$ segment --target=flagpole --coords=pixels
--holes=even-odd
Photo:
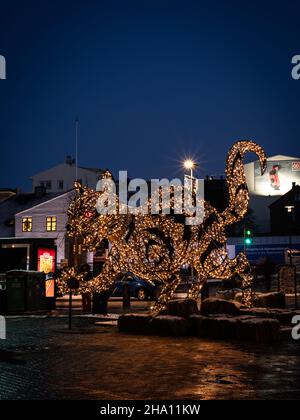
[[[79,122],[78,117],[76,117],[75,122],[75,149],[76,147],[75,154],[75,179],[77,182],[78,178],[78,124]]]

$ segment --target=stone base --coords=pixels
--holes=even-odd
[[[149,322],[151,321],[152,317],[151,315],[145,314],[124,314],[126,315],[121,315],[118,319],[118,328],[120,332],[122,332],[134,334],[149,334],[150,332]]]
[[[263,308],[281,308],[281,309],[286,307],[285,296],[285,294],[281,292],[273,292],[269,293],[256,293],[254,297],[253,304],[254,307]],[[235,296],[235,300],[240,301],[241,301],[242,297],[242,293],[237,293]]]
[[[195,316],[191,316],[191,330],[194,336],[216,339],[235,339],[241,341],[269,342],[279,340],[279,333],[280,325],[278,321],[274,319],[260,318],[245,315],[236,317],[226,316],[214,316],[206,317],[194,315]]]
[[[191,327],[191,333],[196,336],[200,337],[218,339],[236,339],[236,320],[235,318],[223,315],[224,316],[212,316],[208,317],[195,315],[190,317]]]
[[[176,300],[172,300],[168,302],[165,311],[164,309],[164,314],[166,315],[177,316],[187,318],[192,315],[194,314],[198,314],[199,312],[196,301],[191,299],[178,299]]]
[[[158,315],[160,316],[153,317],[149,324],[150,326],[150,333],[154,335],[171,336],[184,336],[189,335],[190,326],[188,320],[182,317],[167,315]]]
[[[263,318],[252,318],[254,319],[237,320],[237,339],[245,341],[266,342],[270,342],[278,340],[279,338],[280,325],[278,321],[274,319]]]
[[[231,301],[223,299],[215,298],[207,298],[201,303],[201,307],[200,309],[201,315],[205,315],[224,314],[229,315],[236,316],[240,314],[240,311],[243,306],[240,302],[235,301]]]
[[[212,316],[192,315],[188,318],[166,315],[160,315],[153,318],[149,315],[135,314],[126,314],[119,317],[118,323],[119,331],[126,333],[148,335],[173,336],[185,336],[192,335],[198,337],[217,339],[223,339],[244,341],[265,342],[277,341],[280,337],[280,324],[278,320],[274,319],[257,317],[245,314],[240,316],[234,317],[227,315],[216,315]]]
[[[291,326],[292,318],[296,315],[300,315],[300,310],[279,309],[265,308],[252,308],[248,309],[242,309],[240,314],[253,316],[261,318],[270,318],[278,320],[281,324]]]

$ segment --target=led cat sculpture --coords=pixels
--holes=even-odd
[[[200,225],[184,225],[184,218],[174,215],[119,214],[118,210],[120,204],[116,195],[116,214],[99,214],[96,209],[97,200],[102,193],[84,186],[77,182],[75,184],[76,194],[69,207],[67,231],[69,236],[79,241],[84,250],[95,251],[106,238],[111,245],[109,255],[101,273],[88,282],[82,281],[82,273],[78,277],[80,285],[78,291],[95,291],[100,292],[110,288],[121,271],[128,271],[150,282],[159,279],[163,284],[162,290],[153,308],[153,312],[159,312],[172,296],[181,280],[180,271],[184,264],[192,264],[197,274],[197,279],[191,287],[188,294],[190,299],[197,299],[202,288],[208,278],[229,279],[235,274],[241,278],[245,305],[251,306],[251,292],[252,278],[249,261],[244,253],[240,253],[233,259],[229,258],[226,248],[226,228],[243,219],[248,209],[249,197],[244,170],[243,159],[246,152],[253,152],[258,156],[262,175],[265,171],[267,164],[265,153],[259,145],[251,141],[239,141],[234,143],[228,154],[226,166],[226,178],[228,189],[228,205],[223,212],[219,212],[207,202],[204,202],[204,219]],[[69,269],[64,271],[60,279],[60,285],[64,290],[71,269]],[[108,171],[104,176],[111,177]]]

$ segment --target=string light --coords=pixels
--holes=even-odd
[[[84,276],[77,267],[67,267],[57,281],[60,289],[64,294],[68,289],[68,281],[70,277],[77,279],[79,286],[75,293],[92,292],[101,292],[110,288],[121,271],[128,271],[148,281],[160,280],[163,286],[159,297],[152,308],[154,313],[161,311],[174,293],[181,280],[180,274],[182,267],[186,264],[192,265],[197,273],[197,280],[190,289],[188,295],[191,299],[197,299],[206,280],[210,277],[226,280],[236,274],[241,277],[245,304],[251,306],[251,290],[252,278],[249,262],[244,253],[240,253],[233,259],[229,258],[226,248],[226,228],[242,219],[247,212],[249,199],[244,170],[243,159],[246,152],[255,152],[259,158],[262,175],[266,169],[267,161],[263,148],[251,141],[238,141],[230,148],[226,164],[226,174],[229,198],[227,207],[223,212],[219,212],[207,202],[203,202],[205,213],[203,221],[200,225],[185,225],[184,221],[187,214],[179,215],[172,214],[174,203],[171,199],[171,214],[166,214],[160,201],[160,213],[156,215],[145,214],[145,206],[151,209],[151,198],[137,214],[122,214],[118,212],[120,203],[116,194],[115,199],[117,214],[99,214],[96,209],[97,200],[102,193],[75,182],[76,194],[69,207],[67,231],[69,236],[79,241],[83,250],[95,252],[102,245],[104,238],[112,244],[102,271],[88,282],[84,280]],[[113,176],[108,171],[103,175],[108,178]],[[175,196],[174,189],[180,187],[172,187],[171,196]]]

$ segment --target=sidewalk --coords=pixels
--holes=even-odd
[[[183,399],[245,399],[300,398],[300,363],[299,342],[273,344],[272,347],[246,344],[239,344],[188,337],[180,338],[132,336],[118,333],[116,327],[95,326],[93,320],[74,318],[74,332],[67,333],[66,320],[58,318],[36,319],[8,319],[7,327],[8,339],[0,341],[0,399]]]

